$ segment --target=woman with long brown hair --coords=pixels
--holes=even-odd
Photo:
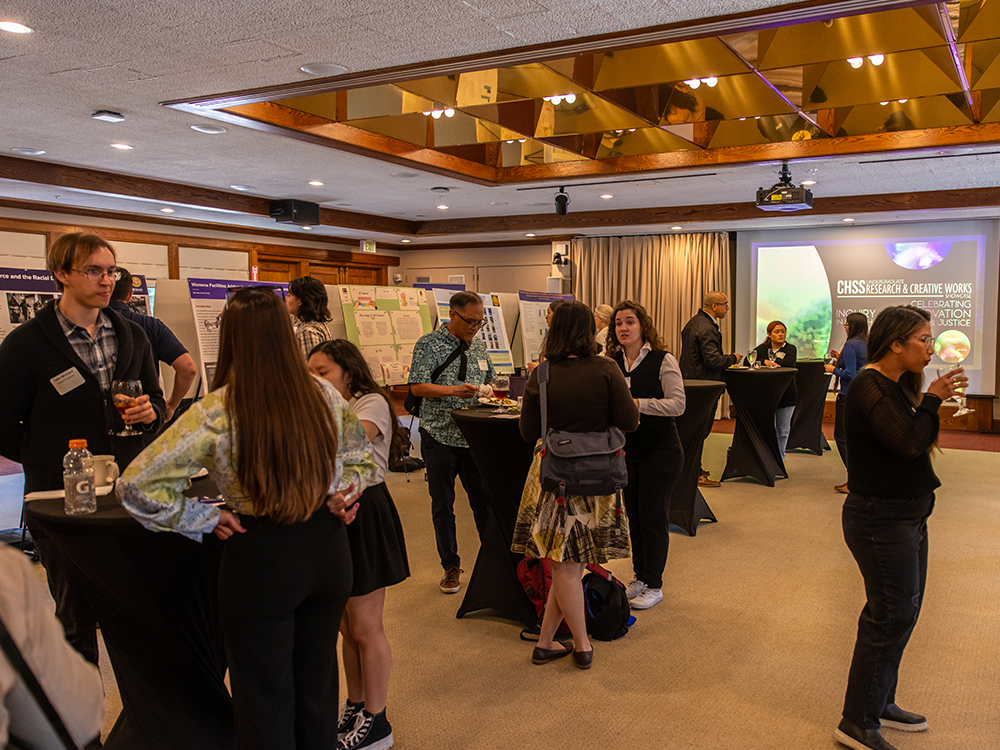
[[[928,546],[927,522],[935,504],[934,490],[941,485],[929,456],[939,434],[939,407],[967,382],[960,369],[935,379],[922,394],[923,371],[934,353],[929,314],[925,310],[907,305],[883,309],[873,323],[867,341],[869,366],[853,379],[846,399],[849,487],[842,514],[844,538],[864,578],[867,601],[859,619],[856,644],[849,673],[842,720],[834,733],[837,740],[855,750],[895,750],[879,733],[883,727],[913,732],[927,729],[926,718],[896,706],[896,689],[900,662],[919,615],[926,582]]]
[[[674,420],[685,412],[686,400],[682,375],[676,358],[666,350],[651,318],[643,306],[628,299],[616,305],[609,330],[607,354],[621,369],[640,414],[638,429],[626,436],[625,448],[628,481],[623,494],[629,519],[634,577],[625,589],[632,608],[647,609],[662,601],[662,580],[669,548],[669,509],[672,493],[684,461],[683,450]]]
[[[344,510],[344,490],[352,484],[361,490],[374,468],[369,445],[359,423],[332,385],[310,375],[299,353],[285,306],[270,287],[251,287],[236,292],[222,316],[218,364],[212,390],[131,463],[118,482],[118,494],[125,508],[148,530],[177,532],[195,540],[210,532],[226,541],[219,572],[219,605],[233,696],[237,748],[244,750],[281,748],[331,750],[337,745],[338,676],[335,636],[351,589],[352,569],[344,520],[351,520],[357,509]],[[205,467],[226,500],[222,508],[183,496],[191,475]]]
[[[342,652],[348,693],[346,701],[341,705],[338,734],[342,736],[345,750],[381,750],[393,744],[393,734],[386,713],[391,663],[391,649],[382,624],[386,588],[410,577],[402,525],[384,479],[390,460],[401,456],[403,444],[393,406],[384,389],[377,385],[359,349],[346,339],[336,339],[320,344],[312,350],[308,362],[311,372],[331,383],[348,402],[351,410],[358,418],[373,448],[376,473],[360,500],[363,508],[348,529],[354,572],[354,583],[340,627],[343,638]]]

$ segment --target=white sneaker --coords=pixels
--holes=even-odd
[[[646,586],[643,582],[636,579],[633,579],[626,587],[626,591],[627,599],[631,601],[641,594],[646,587]]]
[[[630,606],[635,609],[648,609],[663,600],[662,589],[654,589],[646,586],[640,595],[630,601]]]

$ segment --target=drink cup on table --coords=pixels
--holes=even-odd
[[[63,459],[64,471],[64,510],[67,515],[79,515],[92,513],[96,511],[96,494],[94,481],[95,475],[93,457],[87,449],[87,440],[69,440],[69,450]]]

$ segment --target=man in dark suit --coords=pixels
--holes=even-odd
[[[47,264],[63,297],[46,305],[36,316],[7,335],[0,346],[0,383],[5,391],[0,403],[0,455],[23,465],[26,492],[63,489],[62,460],[71,439],[85,439],[92,454],[113,454],[122,470],[153,440],[163,422],[165,405],[147,338],[140,327],[106,308],[118,273],[113,248],[98,236],[75,233],[58,238],[47,251]],[[73,568],[41,530],[29,527],[47,574],[58,616],[70,644],[90,661],[97,664],[96,620]],[[119,417],[109,393],[114,380],[140,380],[143,394]],[[139,436],[122,438],[123,422],[140,428]]]
[[[722,347],[722,337],[718,322],[728,314],[730,306],[726,295],[717,291],[710,291],[704,296],[702,308],[686,324],[681,334],[682,348],[679,363],[684,379],[694,379],[723,381],[722,373],[725,369],[740,362],[743,355],[735,354],[724,355]],[[710,479],[707,471],[702,470],[699,479],[699,487],[719,487],[721,482]],[[718,403],[717,401],[705,425],[704,435],[705,439],[710,434]]]

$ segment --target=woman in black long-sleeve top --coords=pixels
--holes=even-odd
[[[929,454],[937,439],[939,427],[938,408],[967,381],[959,370],[933,381],[921,396],[922,372],[931,359],[933,340],[927,312],[916,307],[888,307],[877,316],[868,337],[868,367],[853,380],[848,391],[846,409],[850,490],[843,508],[843,534],[864,578],[867,600],[859,620],[857,639],[850,670],[842,720],[834,734],[841,743],[856,750],[894,750],[881,736],[879,727],[921,732],[928,726],[925,717],[900,709],[894,702],[900,661],[918,617],[926,581],[927,561],[927,520],[934,506],[934,491],[939,485]]]
[[[779,367],[796,368],[797,350],[794,345],[786,342],[787,328],[783,322],[775,320],[770,322],[767,327],[767,339],[756,348],[757,361],[768,367]],[[785,449],[790,431],[790,425],[797,398],[797,391],[794,378],[780,398],[775,411],[775,426],[781,459],[785,458]]]

